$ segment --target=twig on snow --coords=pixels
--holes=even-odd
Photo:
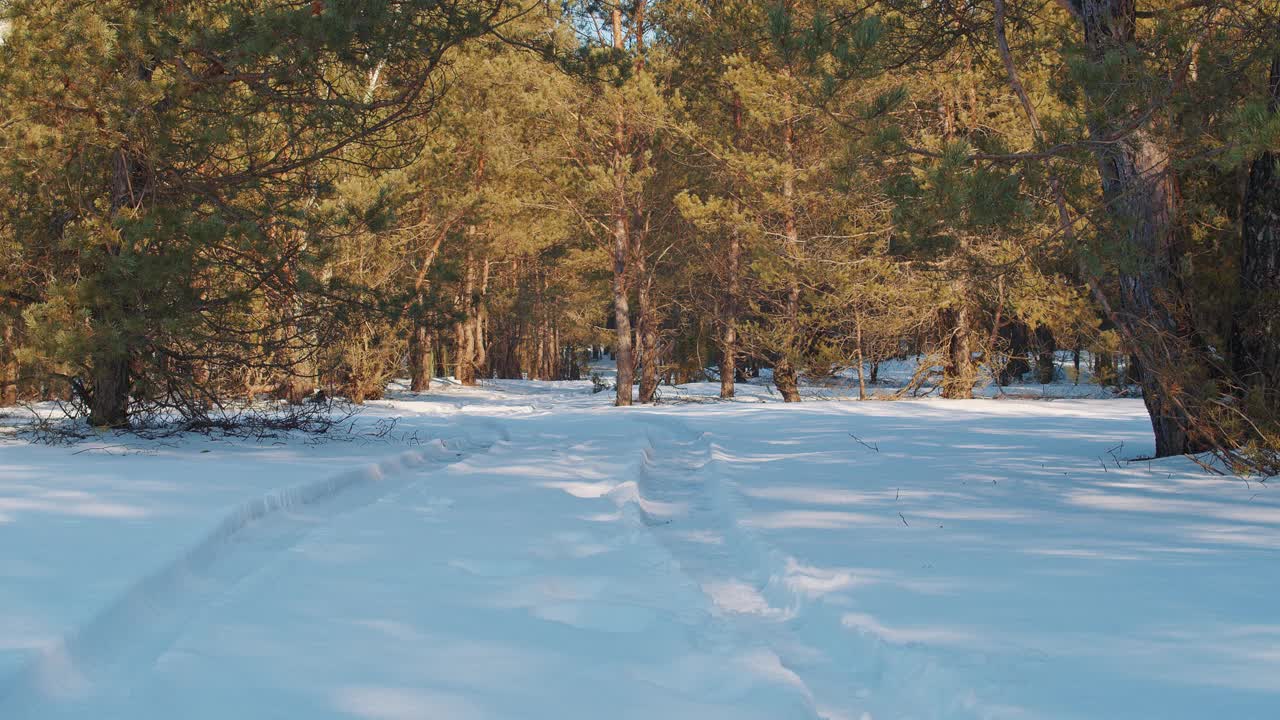
[[[1124,446],[1124,442],[1122,440],[1118,445],[1106,451],[1112,458],[1118,469],[1122,469],[1117,453],[1122,450]]]
[[[878,453],[879,451],[878,443],[873,442],[869,443],[864,441],[856,435],[852,433],[848,433],[850,437],[863,446],[873,451]]]

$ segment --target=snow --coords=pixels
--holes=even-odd
[[[110,436],[66,449],[0,439],[0,718],[449,718],[831,718],[1273,718],[1280,702],[1280,629],[1270,602],[1279,590],[1280,498],[1265,484],[1208,474],[1187,459],[1132,460],[1151,452],[1150,430],[1140,401],[1130,399],[835,401],[782,405],[763,384],[745,385],[736,402],[713,402],[711,383],[666,388],[668,405],[617,409],[588,383],[493,381],[474,389],[439,383],[424,396],[397,391],[358,418],[348,442],[290,438],[259,443],[193,437],[161,442]]]

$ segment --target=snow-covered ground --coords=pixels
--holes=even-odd
[[[711,402],[712,384],[684,385],[661,406],[615,409],[587,383],[495,382],[471,390],[449,385],[372,404],[348,442],[140,441],[114,436],[68,448],[36,446],[10,437],[0,447],[0,717],[154,720],[181,718],[551,719],[1028,718],[1274,718],[1280,715],[1280,574],[1280,496],[1264,484],[1208,475],[1187,459],[1130,462],[1151,451],[1150,431],[1140,400],[1102,399],[779,403],[763,385],[743,386],[739,402]]]

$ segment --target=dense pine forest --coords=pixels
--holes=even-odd
[[[1280,447],[1280,3],[1203,0],[653,0],[550,2],[527,0],[9,0],[0,56],[0,405],[57,399],[97,427],[129,428],[173,418],[191,428],[217,426],[269,401],[287,415],[340,397],[356,403],[379,397],[394,377],[426,391],[434,377],[577,379],[602,348],[617,360],[616,405],[658,401],[662,385],[717,378],[726,399],[741,379],[765,373],[785,400],[799,401],[798,383],[853,372],[864,393],[883,361],[921,356],[915,386],[935,386],[944,398],[971,398],[977,386],[1053,375],[1056,353],[1074,353],[1100,383],[1141,389],[1161,456],[1213,451],[1240,470],[1277,472]]]

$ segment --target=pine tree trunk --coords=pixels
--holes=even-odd
[[[277,374],[275,397],[294,405],[301,404],[314,389],[318,379],[307,352],[305,331],[299,322],[304,312],[296,290],[298,273],[296,264],[291,261],[282,268],[283,289],[276,298],[279,311],[278,345],[273,360],[276,366],[271,369]],[[305,236],[299,233],[288,237],[302,249],[306,244]]]
[[[1233,333],[1233,362],[1235,372],[1246,390],[1265,407],[1280,408],[1280,153],[1268,151],[1260,155],[1252,162],[1243,203],[1242,231],[1243,236],[1240,278],[1241,302],[1236,314],[1236,326]],[[1280,113],[1280,54],[1272,59],[1268,80],[1270,113]]]
[[[628,165],[625,116],[625,108],[620,104],[615,108],[612,168],[614,179],[612,256],[613,262],[613,295],[616,341],[615,353],[617,372],[615,406],[629,406],[633,404],[634,366],[628,287],[629,254],[631,249],[627,216],[626,178],[629,170]],[[614,9],[611,14],[613,47],[620,51],[625,49],[620,10]]]
[[[513,340],[507,351],[507,363],[504,375],[507,379],[523,379],[524,367],[521,362],[521,358],[517,350],[514,339]]]
[[[1025,323],[1015,319],[1006,325],[1007,329],[1002,331],[1006,338],[1008,344],[1006,361],[998,376],[998,383],[1002,386],[1007,386],[1021,380],[1023,375],[1031,369],[1027,359],[1029,351],[1028,329]]]
[[[1095,382],[1104,388],[1118,385],[1119,379],[1115,371],[1111,353],[1099,350],[1092,353],[1093,368],[1093,374]]]
[[[638,309],[639,317],[640,358],[642,370],[639,381],[640,403],[655,403],[659,380],[659,368],[660,364],[656,312],[653,306],[650,294],[646,292],[646,297],[642,298]]]
[[[559,348],[556,337],[556,331],[553,320],[548,319],[546,324],[544,356],[546,363],[541,379],[548,381],[560,380],[560,361]]]
[[[1142,383],[1142,365],[1138,354],[1129,354],[1126,361],[1124,376],[1124,384],[1129,385],[1137,385]]]
[[[554,380],[563,380],[567,379],[566,355],[564,351],[565,346],[561,340],[561,336],[558,322],[553,321],[553,329],[551,337],[551,342],[555,352],[554,357],[556,362],[554,376]]]
[[[473,255],[469,250],[466,260],[465,277],[461,295],[461,302],[464,317],[455,324],[455,347],[456,377],[463,386],[472,386],[476,385],[475,374],[475,350],[474,323],[476,307],[475,297],[476,287],[476,269]]]
[[[794,167],[795,143],[793,120],[789,117],[783,123],[784,150],[787,160],[784,166],[783,193],[784,215],[784,253],[787,266],[788,284],[783,309],[783,330],[785,339],[782,353],[774,368],[774,383],[786,402],[801,402],[801,397],[798,390],[798,372],[792,357],[798,351],[797,344],[800,296],[799,280],[796,276],[795,258],[799,250],[799,235],[796,216]],[[790,109],[790,100],[788,96],[786,108]]]
[[[951,330],[947,341],[941,397],[951,399],[971,399],[976,381],[976,368],[973,358],[973,320],[972,299],[975,293],[967,274],[962,272],[951,284],[954,306],[946,310],[943,315],[948,321],[943,327]],[[967,240],[962,240],[960,252],[967,253],[970,247]]]
[[[489,357],[490,353],[487,339],[488,313],[483,301],[477,310],[474,333],[474,365],[477,378],[488,378],[492,376]]]
[[[735,396],[735,380],[737,372],[737,319],[740,287],[739,270],[741,258],[741,241],[737,232],[732,232],[729,238],[726,269],[727,279],[725,296],[722,301],[720,323],[721,328],[720,397],[729,400]]]
[[[786,358],[782,358],[774,365],[774,384],[786,403],[800,402],[801,398],[798,388],[798,373],[792,362]]]
[[[632,332],[627,282],[627,256],[629,247],[627,225],[625,215],[616,212],[614,220],[613,259],[613,300],[615,320],[615,346],[613,351],[617,368],[615,405],[628,406],[632,404],[632,387],[634,383],[634,369],[632,351]]]
[[[723,332],[721,344],[721,356],[719,364],[720,384],[720,399],[731,399],[735,397],[736,391],[735,383],[737,371],[736,328],[726,328]]]
[[[5,318],[0,333],[0,406],[11,406],[17,404],[19,397],[19,367],[16,357],[17,341],[16,318]]]
[[[1047,328],[1041,326],[1036,329],[1037,349],[1037,379],[1040,384],[1050,384],[1054,381],[1056,373],[1056,342],[1052,332]]]
[[[1184,344],[1189,331],[1164,299],[1176,296],[1173,224],[1177,211],[1176,191],[1168,168],[1168,157],[1165,151],[1141,133],[1136,133],[1131,143],[1119,143],[1098,151],[1107,202],[1115,229],[1126,236],[1126,244],[1136,253],[1138,267],[1121,269],[1119,280],[1120,290],[1113,306],[1123,333],[1143,361],[1139,380],[1155,436],[1157,458],[1204,450],[1189,434],[1194,420],[1174,387],[1186,385],[1178,378],[1189,370],[1182,365],[1195,361]]]
[[[411,390],[416,393],[427,392],[430,388],[431,379],[434,368],[434,360],[432,352],[432,339],[429,329],[423,320],[415,319],[410,339],[409,350],[409,357]]]
[[[436,351],[438,340],[427,325],[424,315],[426,311],[424,294],[429,273],[450,230],[460,218],[456,218],[436,234],[431,245],[423,251],[418,263],[417,275],[414,284],[415,298],[414,311],[415,315],[410,337],[410,370],[411,390],[415,392],[427,392],[430,388],[431,379],[438,374],[443,376],[448,374],[441,371],[440,354]],[[481,157],[472,181],[478,183],[484,172],[485,158]]]
[[[739,371],[737,361],[738,346],[737,327],[741,288],[740,271],[742,248],[741,237],[735,228],[729,234],[726,256],[726,279],[725,296],[720,307],[721,357],[719,370],[720,378],[720,398],[729,399],[734,397],[736,392],[735,383]],[[735,95],[733,106],[733,123],[736,143],[740,138],[743,124],[744,110],[741,98]]]
[[[483,377],[486,352],[484,348],[483,325],[482,312],[479,306],[474,306],[471,315],[467,320],[467,347],[469,351],[468,372],[471,385],[475,385],[479,378]]]
[[[1177,376],[1183,374],[1182,363],[1194,361],[1182,347],[1187,329],[1164,299],[1175,295],[1172,225],[1177,212],[1177,201],[1170,170],[1159,170],[1169,163],[1165,151],[1139,133],[1130,147],[1122,143],[1100,152],[1105,195],[1119,231],[1127,234],[1128,245],[1139,254],[1138,268],[1121,270],[1119,299],[1114,305],[1120,323],[1139,356],[1151,361],[1142,363],[1140,382],[1155,434],[1157,458],[1202,450],[1189,434],[1193,419],[1170,385],[1182,385]]]
[[[855,313],[854,317],[855,327],[856,358],[857,364],[857,374],[859,390],[859,400],[866,400],[866,386],[864,374],[864,366],[865,360],[864,356],[863,343],[862,322],[860,314]]]
[[[942,392],[942,397],[949,399],[969,399],[973,397],[973,387],[975,383],[975,375],[972,354],[972,344],[971,311],[966,291],[962,288],[959,297],[958,306],[944,311],[943,316],[946,321],[944,327],[950,326],[950,333],[946,342]]]
[[[123,347],[100,348],[91,354],[92,369],[91,380],[90,423],[100,427],[123,427],[128,425],[131,382],[129,368],[134,352],[130,337],[116,338]],[[144,158],[132,149],[127,141],[112,155],[110,213],[114,217],[127,208],[140,208],[152,191],[150,169]],[[144,85],[151,82],[153,72],[149,63],[139,61],[137,68],[137,77]],[[111,257],[119,257],[122,248],[116,243],[106,250]],[[109,296],[116,292],[109,284],[98,291]],[[127,306],[120,309],[127,315],[131,309]],[[118,298],[108,297],[106,302],[112,302]],[[105,273],[101,280],[108,279]]]
[[[129,338],[115,338],[116,342],[100,344],[111,347],[99,347],[89,354],[91,364],[89,396],[89,422],[98,427],[127,427],[129,420],[129,401],[131,380],[129,370],[132,353]],[[139,158],[122,146],[112,156],[111,179],[111,215],[115,215],[125,208],[140,205],[146,190],[146,170]],[[104,284],[97,290],[104,295],[101,300],[108,305],[124,293],[118,293],[107,281],[109,273],[99,273]],[[107,248],[107,254],[112,258],[120,256],[121,248],[116,244]],[[95,330],[110,332],[103,326]],[[103,320],[95,311],[95,320]],[[150,78],[144,73],[144,81]],[[127,313],[129,308],[120,308]]]
[[[487,337],[489,330],[489,323],[488,306],[486,301],[491,277],[492,262],[487,256],[483,262],[477,302],[474,317],[473,342],[474,358],[473,363],[475,375],[487,378],[492,376],[491,370],[489,366],[489,351],[487,343]]]
[[[1194,401],[1178,388],[1192,387],[1206,369],[1187,339],[1193,334],[1171,302],[1180,295],[1176,274],[1180,254],[1175,230],[1180,204],[1168,150],[1146,129],[1128,130],[1129,112],[1092,123],[1089,131],[1094,138],[1118,137],[1114,142],[1100,143],[1095,148],[1111,232],[1121,240],[1121,251],[1126,259],[1119,272],[1119,292],[1112,308],[1122,335],[1141,357],[1143,395],[1155,436],[1157,458],[1203,450],[1205,444],[1190,433],[1196,419],[1188,404]],[[1080,5],[1086,44],[1093,63],[1112,63],[1117,54],[1128,52],[1135,39],[1136,11],[1134,0],[1083,0]],[[1113,104],[1111,87],[1085,88],[1091,104],[1099,111]]]
[[[466,311],[464,333],[464,341],[460,359],[464,369],[464,376],[462,380],[464,385],[475,386],[477,378],[477,370],[476,361],[478,352],[477,343],[477,334],[478,290],[477,279],[478,271],[474,257],[469,252],[467,265],[466,288]]]
[[[559,348],[556,337],[556,326],[549,308],[543,320],[543,349],[544,367],[541,374],[541,380],[552,381],[559,379]]]
[[[458,319],[453,325],[452,342],[453,346],[452,351],[453,366],[452,375],[461,385],[467,385],[466,374],[466,359],[469,355],[466,349],[466,322]]]
[[[89,421],[93,426],[115,428],[128,426],[128,411],[130,384],[129,370],[130,358],[126,353],[104,351],[95,352],[92,358],[93,365],[91,374],[92,384],[89,407],[90,412]]]
[[[639,403],[654,403],[658,385],[658,370],[659,360],[657,314],[652,295],[653,277],[649,274],[642,247],[636,247],[635,269],[638,280],[637,295],[637,305],[638,321],[637,335],[641,368],[639,388]]]
[[[531,328],[529,378],[536,380],[545,380],[545,355],[546,342],[545,337],[546,331],[545,322],[540,311]]]

